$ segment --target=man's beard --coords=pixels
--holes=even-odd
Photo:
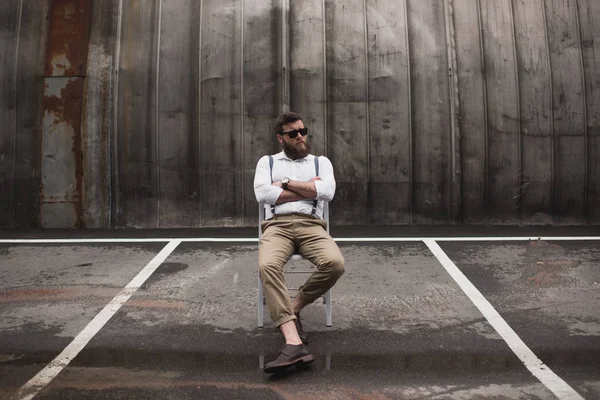
[[[299,148],[294,144],[284,141],[283,144],[283,149],[285,153],[290,159],[294,160],[306,157],[310,153],[311,149],[310,144],[307,142],[304,143],[304,148],[302,149]]]

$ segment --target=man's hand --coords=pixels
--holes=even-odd
[[[295,181],[291,180],[288,184],[288,189],[283,191],[278,199],[276,204],[306,199],[314,199],[316,196],[316,187],[314,183],[315,181],[319,181],[322,179],[319,177],[314,177],[307,182]],[[272,186],[283,188],[281,181],[272,182]]]
[[[277,186],[275,187],[283,188],[281,181],[277,181],[272,183],[272,186]],[[309,180],[309,182],[314,182],[322,179],[319,177],[314,177]]]
[[[317,195],[315,182],[322,179],[315,177],[310,179],[310,181],[302,181],[290,180],[287,186],[289,191],[290,190],[294,192],[297,193],[307,199],[314,199]]]
[[[290,202],[301,200],[303,200],[306,198],[304,196],[298,193],[296,193],[288,189],[288,190],[284,189],[279,198],[277,199],[276,204],[280,204]],[[277,181],[272,183],[272,186],[277,186],[275,187],[283,188],[281,181]]]

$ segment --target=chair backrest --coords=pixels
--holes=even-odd
[[[265,203],[260,201],[259,205],[259,209],[258,232],[258,238],[260,239],[262,235],[261,224],[265,219]],[[324,200],[323,205],[323,218],[326,222],[326,229],[328,233],[330,232],[329,223],[329,202]]]

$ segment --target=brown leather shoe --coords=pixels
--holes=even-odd
[[[278,372],[292,365],[299,363],[310,363],[314,361],[314,356],[310,353],[308,348],[304,344],[294,345],[286,344],[280,351],[279,355],[275,360],[270,362],[265,365],[264,372],[269,373],[273,373]]]

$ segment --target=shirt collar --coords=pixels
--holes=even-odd
[[[287,156],[283,150],[281,152],[276,154],[275,157],[277,159],[282,159],[291,161],[295,161],[293,160],[292,160]],[[315,157],[311,154],[310,154],[305,157],[304,158],[295,160],[296,161],[309,161],[313,159]]]

